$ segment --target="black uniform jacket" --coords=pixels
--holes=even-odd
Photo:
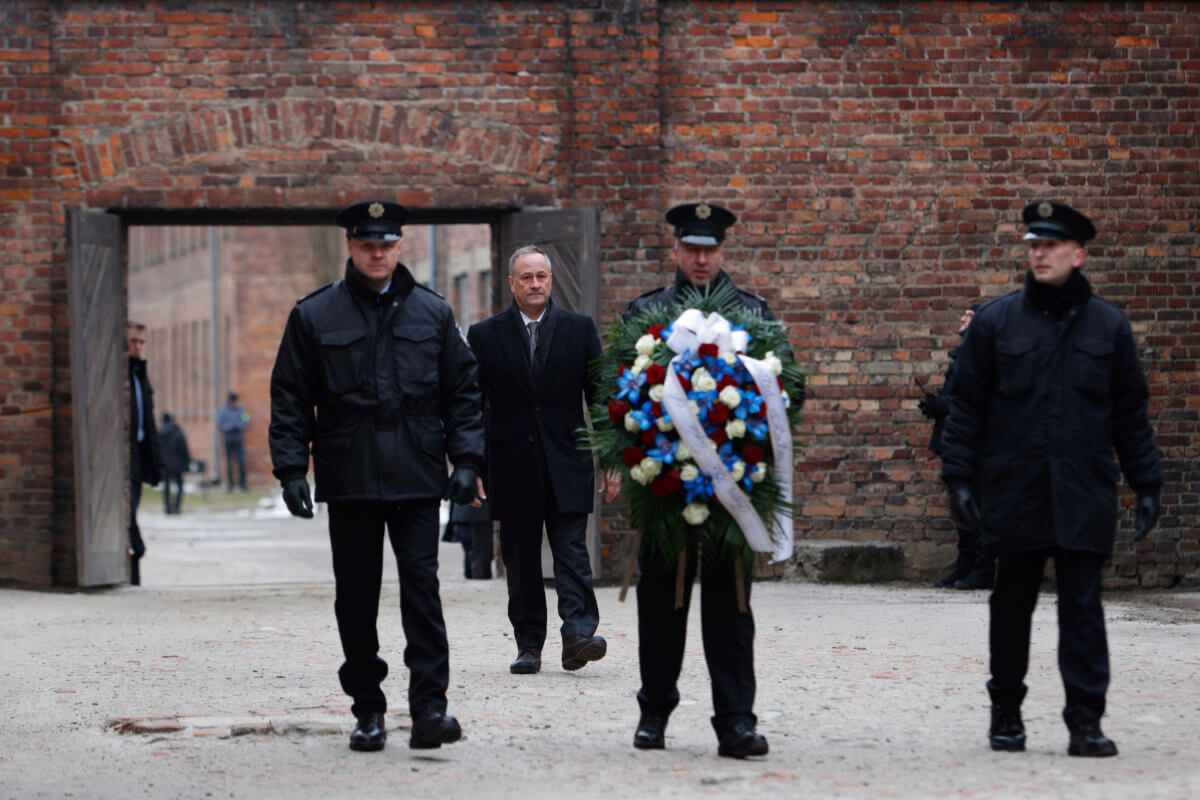
[[[1093,296],[1086,287],[1060,321],[1034,304],[1026,288],[984,305],[973,320],[959,352],[950,413],[942,438],[943,479],[948,483],[971,482],[978,485],[984,542],[994,553],[1012,553],[1053,548],[1109,555],[1116,532],[1118,467],[1113,458],[1114,447],[1128,483],[1137,491],[1157,491],[1164,479],[1147,412],[1147,390],[1128,321],[1116,307]]]
[[[349,261],[344,279],[325,286],[297,302],[289,317],[271,378],[272,414],[268,437],[275,475],[283,481],[306,474],[311,442],[317,501],[439,499],[448,485],[446,456],[457,466],[482,468],[484,444],[475,358],[462,337],[448,305],[439,295],[417,284],[405,267],[398,264],[389,289],[381,295],[366,287]]]
[[[586,451],[580,449],[576,431],[584,426],[584,398],[590,406],[596,396],[588,366],[603,355],[597,331],[592,318],[555,306],[552,301],[540,328],[538,348],[545,353],[540,380],[535,380],[528,356],[528,336],[516,304],[470,327],[468,339],[479,360],[480,385],[485,401],[488,442],[488,492],[494,520],[543,519],[546,507],[545,475],[549,476],[558,512],[592,512],[594,498],[593,465]]]
[[[158,438],[157,428],[155,424],[154,393],[147,376],[147,362],[143,359],[129,357],[130,403],[131,422],[129,427],[130,443],[130,467],[131,475],[145,483],[156,485],[160,482],[163,472],[163,461]],[[139,417],[137,406],[138,394],[133,385],[133,381],[139,381],[141,388],[142,409],[140,418],[144,425],[143,441],[139,442],[137,438],[137,428]]]
[[[674,303],[684,289],[692,286],[682,272],[677,269],[674,284],[645,293],[634,299],[624,313],[622,318],[627,318],[636,314],[653,305]],[[759,311],[765,319],[776,319],[768,308],[766,300],[758,296],[742,290],[734,285],[740,300],[747,308]],[[733,285],[732,281],[722,269],[710,282],[708,286],[711,291],[727,284]]]
[[[923,413],[934,421],[933,429],[928,447],[934,454],[941,455],[942,449],[942,436],[950,408],[950,400],[953,395],[956,372],[956,362],[958,351],[957,347],[950,350],[943,384],[938,394],[928,398],[926,409]]]

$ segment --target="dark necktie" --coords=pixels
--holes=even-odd
[[[530,361],[531,365],[536,364],[538,339],[538,333],[539,321],[530,321],[527,325],[527,329],[529,333],[530,345]]]

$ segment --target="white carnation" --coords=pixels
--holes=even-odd
[[[692,525],[698,525],[703,523],[709,516],[709,510],[706,503],[694,502],[689,504],[683,509],[682,514],[687,522]]]
[[[746,463],[738,458],[734,463],[729,472],[731,477],[735,482],[740,480],[745,475]]]
[[[742,402],[741,392],[735,387],[730,385],[721,390],[718,396],[719,400],[730,409],[736,408]]]
[[[691,455],[690,450],[684,442],[680,439],[676,453],[676,460],[682,462],[690,459]]]
[[[726,423],[725,428],[726,435],[732,439],[744,436],[746,432],[746,425],[744,421],[740,419],[733,419]]]
[[[714,390],[718,384],[712,377],[710,373],[703,367],[699,367],[693,373],[690,380],[693,389],[699,391],[707,391]]]
[[[750,478],[753,483],[761,483],[764,479],[766,475],[766,471],[762,464],[755,464],[750,473]]]
[[[690,482],[695,480],[699,475],[699,470],[694,464],[688,464],[681,469],[680,474],[681,480],[685,482]]]
[[[642,470],[646,477],[647,481],[654,478],[661,472],[662,464],[653,458],[646,457],[638,465]]]
[[[631,411],[625,415],[624,421],[625,429],[630,432],[637,432],[641,430],[640,426],[637,420],[633,415]]]
[[[656,427],[661,432],[668,432],[674,429],[674,425],[667,417],[661,417],[656,420]]]
[[[656,337],[647,334],[640,337],[637,341],[635,345],[636,352],[641,355],[650,356],[656,348],[658,341]]]
[[[635,376],[643,371],[652,363],[652,359],[646,355],[638,355],[631,368],[631,371]]]
[[[664,388],[663,384],[656,384],[649,389],[649,399],[654,402],[661,402],[664,394]]]
[[[734,366],[737,362],[737,355],[731,351],[726,351],[719,354],[719,356],[728,366]]]
[[[642,469],[640,464],[630,468],[630,477],[632,479],[640,484],[644,485],[648,483],[650,479]]]
[[[773,351],[768,351],[764,356],[762,360],[766,365],[770,367],[777,376],[782,373],[783,365],[781,360],[777,357],[775,355]]]

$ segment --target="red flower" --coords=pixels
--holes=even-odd
[[[757,464],[762,461],[765,454],[763,449],[756,445],[748,444],[743,448],[742,455],[743,460],[749,464]]]
[[[665,377],[665,369],[657,363],[653,363],[645,369],[646,380],[648,385],[653,385],[662,383]]]
[[[650,485],[651,491],[657,496],[662,497],[666,497],[678,491],[681,487],[681,479],[678,471],[673,470],[654,479]]]
[[[655,426],[651,426],[651,427],[641,432],[641,436],[642,442],[647,445],[654,444],[658,431]]]
[[[661,333],[664,329],[664,326],[660,324],[655,324],[650,327],[647,331],[648,334],[657,338],[662,339]]]
[[[657,402],[653,402],[651,406],[651,412],[654,417],[663,417],[663,411],[662,404]]]
[[[782,391],[786,390],[785,389],[784,385],[782,382],[781,378],[777,376],[777,380],[778,388]]]
[[[622,400],[612,400],[608,405],[608,412],[610,420],[614,423],[622,423],[625,417],[631,410],[631,406],[626,402]]]
[[[685,391],[691,391],[690,379],[683,374],[677,373],[677,377],[680,384]]]
[[[727,435],[723,427],[717,427],[708,437],[713,441],[715,445],[719,446],[727,440]]]
[[[728,386],[738,387],[738,382],[732,375],[726,375],[718,382],[717,389],[718,392]]]
[[[715,403],[707,414],[707,419],[710,424],[719,425],[723,424],[729,419],[729,410],[724,404]]]
[[[717,357],[719,353],[718,345],[711,343],[701,344],[699,348],[699,355],[703,357]]]
[[[645,458],[645,454],[642,449],[635,447],[628,447],[623,450],[622,457],[627,466],[632,467],[640,463]]]

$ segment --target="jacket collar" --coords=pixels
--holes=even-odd
[[[352,260],[347,259],[345,275],[345,283],[352,293],[361,300],[368,303],[386,303],[394,298],[405,301],[415,286],[415,280],[403,263],[398,264],[393,274],[390,286],[382,293],[376,292],[365,284],[361,274],[354,266]]]
[[[1034,279],[1032,270],[1027,271],[1025,277],[1025,294],[1033,305],[1040,310],[1048,313],[1056,319],[1062,319],[1072,307],[1083,306],[1093,294],[1090,284],[1077,267],[1063,284],[1052,286],[1040,283]]]
[[[676,295],[680,294],[685,288],[691,288],[701,292],[702,294],[714,291],[727,283],[733,283],[729,277],[723,270],[719,270],[706,287],[697,287],[690,283],[681,271],[677,269],[675,276],[674,287]]]

